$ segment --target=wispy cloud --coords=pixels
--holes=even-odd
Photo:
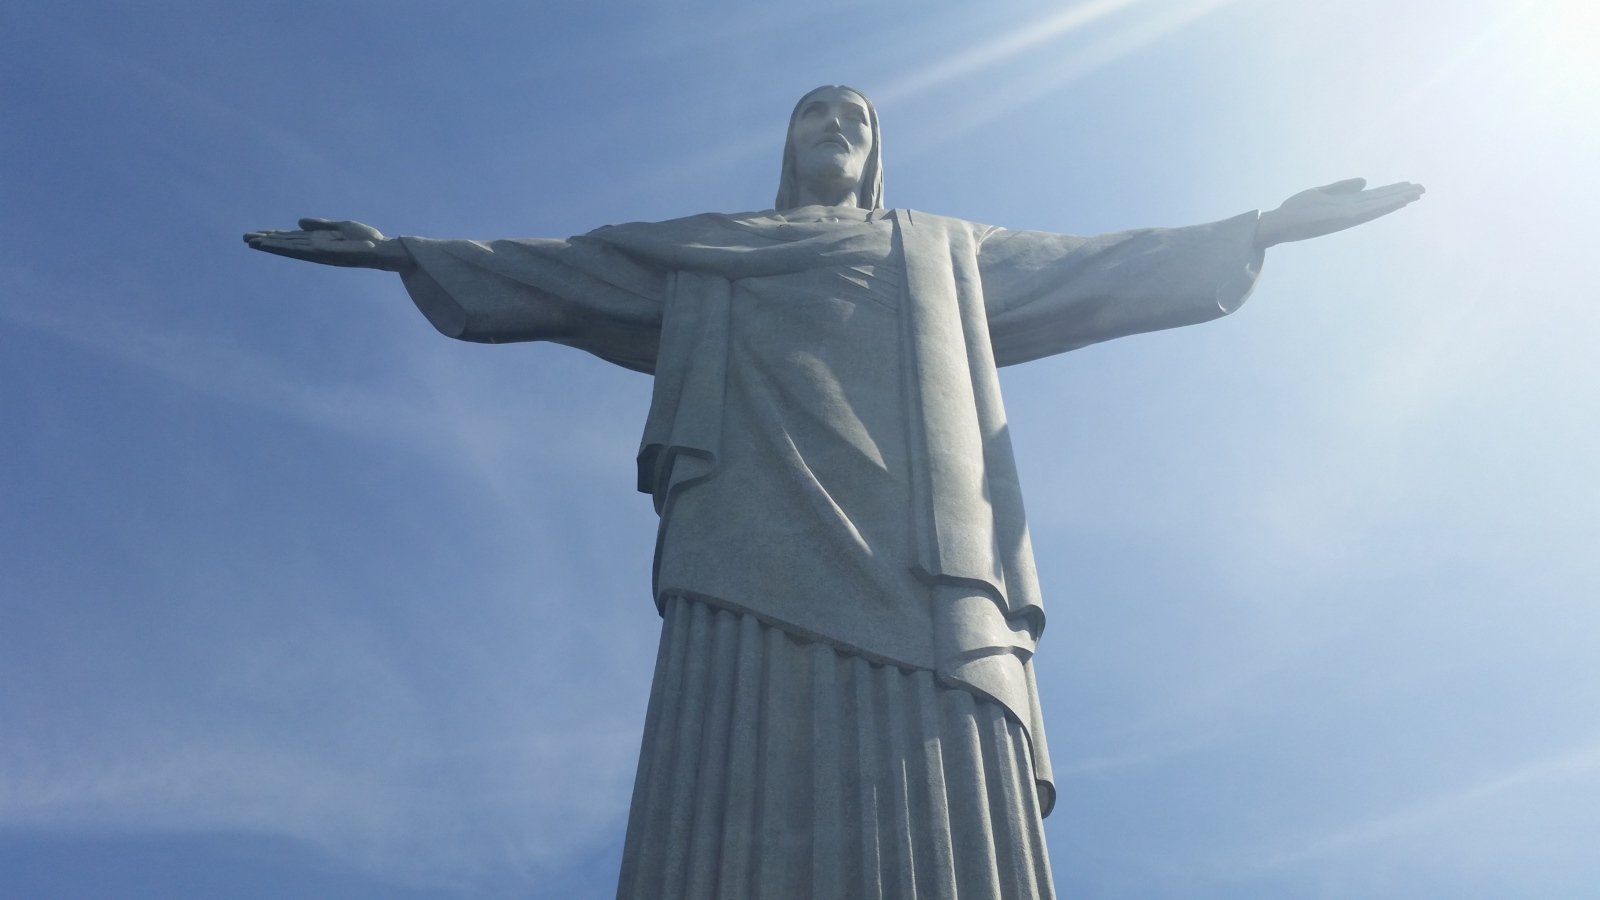
[[[137,97],[141,105],[150,97],[159,97],[164,115],[174,115],[189,128],[200,129],[213,140],[266,147],[296,165],[328,170],[328,158],[309,141],[249,111],[253,106],[219,95],[201,83],[177,77],[80,30],[64,48],[67,59],[63,62],[74,67],[76,72],[91,75],[103,84],[109,94]],[[188,133],[182,137],[191,144],[196,142],[196,134]]]
[[[1199,0],[1151,9],[1146,0],[1099,0],[1072,8],[989,41],[951,59],[934,63],[879,92],[889,100],[900,101],[917,97],[958,78],[970,78],[1028,53],[1040,53],[1048,46],[1054,55],[985,92],[982,100],[940,120],[938,131],[920,137],[910,155],[921,154],[944,142],[969,133],[988,122],[1039,101],[1067,85],[1153,44],[1236,0]],[[1124,11],[1129,14],[1107,23],[1099,36],[1076,42],[1068,41],[1074,34]]]
[[[603,727],[553,735],[530,726],[508,736],[454,735],[448,748],[420,748],[382,739],[406,737],[403,733],[383,733],[348,757],[328,752],[325,735],[301,732],[273,736],[263,733],[126,734],[141,746],[40,755],[7,750],[5,775],[0,777],[0,826],[79,831],[225,831],[280,835],[310,844],[352,867],[393,882],[426,885],[463,885],[535,872],[607,841],[618,831],[625,810],[636,732]]]
[[[1160,731],[1152,728],[1136,740],[1124,740],[1116,752],[1090,757],[1071,758],[1057,761],[1053,768],[1055,776],[1062,780],[1079,777],[1094,776],[1135,767],[1157,765],[1213,744],[1221,734],[1221,728],[1214,727],[1180,731],[1168,727]],[[1166,719],[1160,724],[1168,726],[1172,725],[1172,719]]]
[[[887,103],[913,98],[958,78],[970,77],[1085,27],[1113,14],[1149,0],[1091,0],[1037,20],[990,39],[954,56],[932,62],[875,92],[875,100]]]
[[[1587,785],[1591,790],[1600,785],[1600,739],[1559,753],[1537,758],[1431,797],[1322,833],[1303,838],[1286,847],[1252,855],[1245,867],[1260,870],[1291,868],[1312,860],[1339,855],[1367,845],[1440,832],[1447,824],[1480,814],[1491,802],[1535,788]]]
[[[14,269],[5,273],[1,287],[17,301],[0,306],[0,317],[14,325],[55,337],[102,358],[157,374],[198,393],[290,416],[303,422],[336,431],[394,439],[426,434],[427,411],[414,401],[389,390],[363,385],[316,385],[279,361],[252,351],[222,335],[202,334],[166,325],[159,328],[97,299],[94,290],[69,281]]]

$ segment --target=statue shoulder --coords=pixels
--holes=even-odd
[[[751,226],[743,220],[743,216],[718,213],[702,213],[684,217],[653,222],[632,222],[603,226],[587,233],[584,237],[624,248],[677,247],[692,245],[718,246],[741,243],[739,236],[749,230]]]
[[[936,231],[954,238],[968,239],[975,243],[979,243],[991,233],[1002,230],[994,226],[955,217],[930,213],[907,208],[890,211],[904,222],[914,227]]]

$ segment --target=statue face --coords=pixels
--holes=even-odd
[[[851,90],[825,89],[818,91],[807,99],[796,115],[790,137],[799,179],[817,186],[859,188],[865,164],[871,151],[872,133],[868,109],[864,100]]]

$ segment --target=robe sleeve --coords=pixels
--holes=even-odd
[[[402,276],[415,305],[438,331],[452,338],[487,343],[547,340],[581,349],[628,369],[649,373],[654,371],[668,274],[641,264],[610,245],[586,235],[565,240],[501,240],[485,242],[404,237],[400,239],[416,264]]]
[[[996,365],[1012,365],[1123,336],[1204,322],[1237,310],[1254,286],[1264,255],[1253,243],[1258,213],[1252,212],[1214,223],[1180,228],[1143,229],[1088,237],[994,228],[983,236],[977,257]]]

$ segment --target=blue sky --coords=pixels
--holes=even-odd
[[[362,219],[389,233],[453,237],[561,236],[619,222],[770,205],[789,106],[817,83],[850,82],[876,98],[884,124],[887,202],[1007,226],[1080,233],[1217,220],[1345,176],[1427,184],[1423,202],[1356,231],[1272,250],[1252,301],[1220,323],[1115,342],[1009,370],[1003,379],[1050,616],[1038,666],[1062,801],[1047,825],[1058,886],[1070,898],[1573,898],[1600,886],[1600,501],[1595,211],[1600,200],[1600,17],[1585,2],[1166,0],[996,4],[827,1],[802,4],[6,4],[0,15],[0,625],[0,896],[38,898],[604,898],[612,891],[658,624],[647,595],[653,512],[631,485],[649,380],[554,345],[477,346],[441,339],[415,311],[392,275],[316,267],[248,252],[238,235],[308,215]]]

